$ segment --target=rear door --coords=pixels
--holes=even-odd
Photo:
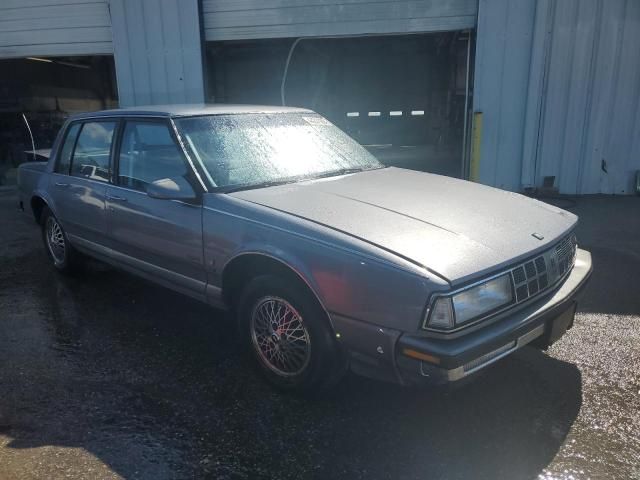
[[[55,169],[51,176],[49,189],[55,212],[72,243],[94,250],[102,250],[106,242],[105,237],[106,226],[105,205],[106,189],[111,176],[111,161],[114,135],[118,122],[113,120],[88,121],[72,123],[68,128]]]
[[[204,295],[206,276],[203,263],[201,200],[189,202],[151,198],[146,193],[147,186],[157,180],[180,177],[186,179],[197,192],[199,188],[193,180],[190,167],[182,151],[178,146],[168,122],[164,120],[151,120],[129,119],[124,122],[116,156],[116,172],[113,185],[107,187],[107,209],[109,242],[115,257],[119,261],[177,289],[196,296]]]

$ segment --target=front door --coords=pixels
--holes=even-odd
[[[171,287],[196,296],[204,295],[206,276],[203,263],[201,202],[188,202],[151,198],[146,193],[147,186],[157,180],[182,177],[192,184],[191,170],[170,129],[168,123],[162,120],[155,121],[137,120],[125,120],[116,160],[116,173],[113,185],[107,186],[107,220],[110,245],[117,260],[163,283],[170,283]]]
[[[49,190],[53,200],[54,211],[66,232],[72,244],[104,253],[106,224],[105,207],[105,198],[107,186],[110,178],[112,142],[117,125],[117,121],[89,121],[73,123],[68,127],[55,170],[51,177]]]

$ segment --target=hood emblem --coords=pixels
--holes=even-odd
[[[535,233],[535,232],[531,234],[533,237],[539,240],[543,240],[544,238],[544,236],[538,233]]]

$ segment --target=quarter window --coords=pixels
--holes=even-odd
[[[71,175],[108,183],[110,175],[110,155],[113,136],[116,124],[116,122],[88,122],[83,125],[79,135],[73,155],[71,170]]]
[[[188,172],[184,159],[171,134],[167,125],[159,122],[148,122],[128,121],[125,126],[120,151],[118,173],[118,183],[122,186],[141,191],[146,191],[146,186],[157,180],[181,177],[186,178]]]
[[[55,172],[69,175],[73,148],[80,128],[80,123],[75,123],[70,126],[67,132],[57,163]]]

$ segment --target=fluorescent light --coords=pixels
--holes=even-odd
[[[58,60],[53,60],[44,58],[34,57],[25,57],[29,60],[49,63],[53,63],[57,64],[76,68],[87,69],[91,69],[91,66],[89,65],[77,63]]]
[[[403,112],[401,111],[390,111],[389,114],[391,116],[402,116],[403,114]]]
[[[412,116],[423,116],[425,114],[424,110],[412,110],[411,113]]]
[[[71,67],[85,69],[90,69],[92,68],[88,65],[75,63],[62,61],[55,61],[54,63]]]
[[[358,112],[347,112],[347,117],[359,117],[360,113]]]
[[[371,117],[379,117],[381,114],[381,112],[377,111],[370,111],[372,112],[368,112],[368,116]]]

